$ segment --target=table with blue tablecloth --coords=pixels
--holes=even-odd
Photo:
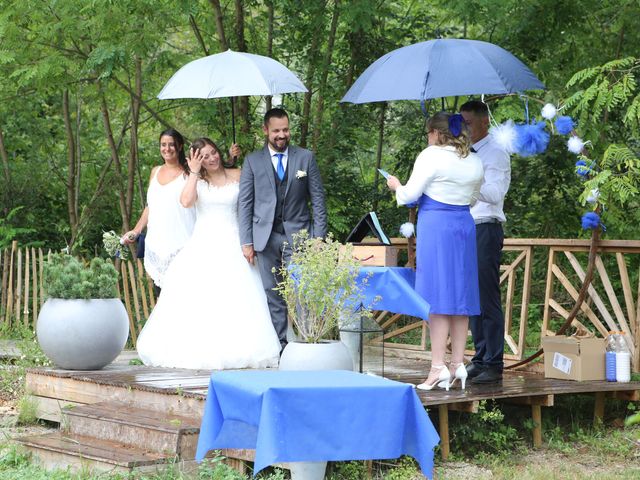
[[[362,267],[358,279],[361,283],[366,277],[368,280],[363,289],[364,299],[363,303],[366,308],[372,308],[376,310],[384,310],[407,315],[428,320],[430,309],[429,304],[415,290],[415,270],[411,268],[395,267]],[[379,297],[377,301],[374,300]]]
[[[431,477],[433,468],[433,450],[439,441],[439,437],[412,386],[379,377],[346,371],[270,371],[245,370],[214,372],[211,377],[199,438],[196,459],[200,462],[211,449],[256,449],[254,474],[270,465],[283,462],[343,461],[373,459],[393,459],[407,454],[415,458],[426,476]]]

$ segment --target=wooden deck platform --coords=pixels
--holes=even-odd
[[[115,364],[98,371],[71,371],[48,368],[30,369],[27,374],[26,387],[39,403],[39,418],[61,422],[63,407],[91,404],[108,401],[121,402],[134,407],[190,417],[199,422],[203,414],[209,378],[212,371],[159,368]],[[480,401],[491,399],[515,404],[530,405],[535,426],[533,432],[533,445],[538,446],[542,444],[541,406],[553,407],[555,395],[568,394],[592,394],[596,397],[594,420],[602,419],[606,396],[629,400],[640,400],[640,382],[620,383],[601,381],[580,382],[548,379],[539,374],[508,372],[500,384],[480,386],[469,384],[464,392],[458,387],[447,392],[441,389],[429,391],[418,391],[419,398],[428,409],[437,408],[442,454],[446,458],[449,452],[448,433],[448,410],[477,413]],[[385,376],[398,381],[415,384],[423,381],[429,368],[428,360],[392,357],[385,358]]]

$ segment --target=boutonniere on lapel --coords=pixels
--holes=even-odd
[[[302,170],[298,170],[296,173],[296,179],[301,179],[307,176],[307,171]]]

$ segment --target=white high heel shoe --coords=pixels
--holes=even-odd
[[[430,384],[426,382],[426,381],[416,386],[417,389],[424,390],[432,390],[435,386],[439,386],[441,388],[445,388],[448,392],[450,384],[449,383],[451,376],[449,369],[445,367],[445,364],[440,366],[432,366],[432,370],[439,370],[438,378]]]
[[[456,380],[460,380],[461,384],[461,390],[465,390],[467,376],[468,376],[464,363],[458,363],[452,379],[448,382],[448,386],[451,387],[455,384]],[[441,388],[445,388],[444,382],[440,382],[438,386]]]

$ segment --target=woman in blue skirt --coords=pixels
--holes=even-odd
[[[461,115],[442,112],[430,118],[427,125],[429,146],[417,157],[409,181],[403,186],[396,177],[390,176],[387,183],[390,189],[395,191],[398,205],[419,201],[417,230],[416,279],[416,291],[432,306],[429,319],[432,354],[431,369],[425,382],[416,387],[420,389],[430,390],[436,385],[448,389],[459,379],[464,390],[467,375],[463,361],[468,329],[468,316],[480,314],[477,263],[475,225],[469,209],[479,191],[483,177],[483,168],[480,158],[470,151],[470,136]],[[452,354],[449,369],[444,365],[447,339],[450,334]]]

